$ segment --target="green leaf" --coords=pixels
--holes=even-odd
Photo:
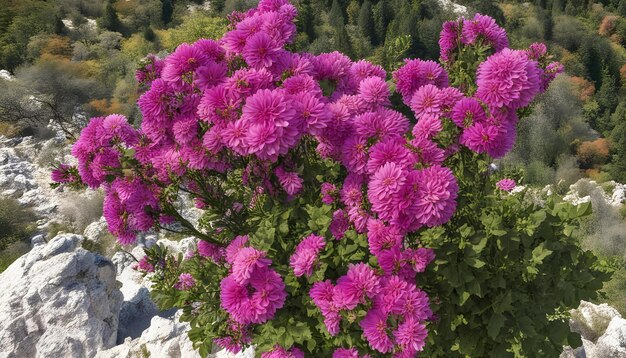
[[[491,317],[488,323],[487,332],[488,330],[488,336],[493,339],[495,339],[498,335],[505,322],[505,319],[503,315],[496,313],[494,313]]]

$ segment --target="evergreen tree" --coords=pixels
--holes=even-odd
[[[626,0],[620,0],[619,4],[617,6],[617,11],[620,16],[625,17],[626,17]]]
[[[110,31],[123,33],[123,31],[121,22],[111,2],[112,1],[107,1],[102,15],[97,21],[99,28],[106,29]]]
[[[296,24],[299,32],[306,33],[310,42],[314,41],[316,37],[314,26],[315,26],[315,18],[314,11],[311,5],[311,0],[301,0],[298,6],[298,20]]]
[[[622,117],[621,120],[613,130],[611,135],[613,152],[611,167],[611,172],[613,179],[624,184],[626,181],[626,117]]]
[[[365,0],[362,5],[359,14],[358,22],[358,26],[361,32],[364,37],[369,38],[372,44],[377,45],[378,43],[375,34],[375,29],[373,17],[372,12],[372,4],[369,0]]]
[[[335,28],[340,27],[344,27],[345,25],[345,18],[341,7],[338,1],[339,0],[333,0],[329,13],[329,24]]]
[[[602,82],[603,68],[602,60],[596,48],[594,39],[591,35],[584,38],[578,51],[581,62],[585,69],[585,73],[586,77],[594,81],[596,88],[600,88]]]
[[[619,92],[616,84],[616,80],[611,76],[607,68],[602,69],[602,82],[601,86],[596,95],[596,99],[600,107],[601,111],[608,115],[614,111],[617,106],[618,102],[618,97],[615,95]],[[607,127],[611,124],[609,123],[603,123],[596,129],[601,132],[611,129]]]
[[[171,22],[173,13],[174,10],[173,5],[171,0],[161,0],[162,6],[161,18],[164,25],[166,25]]]
[[[386,38],[387,28],[392,15],[387,0],[380,0],[373,6],[372,11],[374,23],[375,36],[379,44],[383,42]]]

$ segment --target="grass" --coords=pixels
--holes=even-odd
[[[30,249],[30,245],[28,243],[21,241],[17,241],[19,242],[14,242],[8,245],[4,250],[0,251],[0,273],[4,271],[16,260],[23,255],[27,253]]]

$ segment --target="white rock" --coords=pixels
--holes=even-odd
[[[0,316],[2,320],[0,327],[0,358],[43,357],[93,357],[99,351],[114,346],[117,338],[118,316],[123,297],[117,286],[114,267],[111,262],[103,257],[80,248],[81,236],[70,234],[56,236],[47,244],[36,245],[31,251],[14,262],[0,276]]]
[[[109,234],[107,222],[103,216],[99,220],[88,225],[83,232],[83,236],[88,240],[96,242],[100,241],[101,238]]]
[[[580,334],[582,338],[593,342],[604,333],[611,320],[616,317],[621,318],[620,313],[614,308],[606,304],[595,305],[595,304],[585,301],[581,301],[580,305],[577,309],[570,311],[571,315],[570,326],[571,330]]]
[[[586,356],[590,358],[596,357],[599,358],[621,358],[626,357],[626,320],[620,317],[614,317],[608,326],[605,333],[597,340],[595,347],[594,356],[588,355]]]

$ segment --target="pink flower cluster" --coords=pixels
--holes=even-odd
[[[498,189],[509,192],[510,191],[511,191],[515,188],[516,184],[516,182],[512,179],[506,178],[497,182],[496,185]]]
[[[293,347],[287,351],[282,347],[277,345],[272,351],[263,353],[261,354],[261,358],[304,358],[304,354],[299,348]]]
[[[427,332],[424,322],[432,318],[432,313],[429,306],[428,296],[416,287],[414,281],[394,274],[379,276],[373,268],[366,264],[361,263],[350,266],[346,275],[340,277],[335,286],[329,280],[315,283],[310,292],[311,299],[321,311],[324,317],[324,322],[330,335],[335,335],[339,333],[343,313],[347,313],[358,308],[369,308],[366,315],[359,323],[365,337],[372,349],[382,353],[394,353],[394,357],[412,357],[424,348]],[[354,350],[343,350],[335,352],[335,356],[353,356],[358,353]],[[398,262],[398,270],[402,271],[402,266],[408,264]]]
[[[231,273],[221,281],[221,304],[223,309],[228,312],[232,320],[243,325],[264,323],[272,318],[277,310],[283,307],[286,298],[285,285],[280,275],[270,268],[271,260],[266,257],[267,253],[246,246],[247,238],[233,240],[226,250],[227,261],[231,268]]]
[[[356,232],[367,237],[369,251],[378,267],[365,263],[351,264],[335,284],[329,280],[315,283],[308,292],[331,335],[340,334],[342,322],[355,323],[357,310],[368,311],[358,323],[371,349],[398,357],[413,357],[424,348],[427,331],[424,323],[432,318],[427,295],[415,285],[415,279],[435,257],[433,251],[407,239],[407,235],[423,228],[447,224],[456,211],[459,186],[447,159],[463,149],[496,157],[504,156],[515,143],[516,110],[527,106],[563,68],[559,63],[551,62],[544,46],[535,43],[526,51],[509,49],[506,34],[491,18],[482,15],[445,23],[440,40],[443,66],[433,61],[409,60],[391,75],[407,109],[403,112],[393,109],[387,72],[381,67],[364,60],[355,62],[337,51],[318,55],[292,53],[284,48],[295,40],[297,9],[285,0],[261,0],[257,8],[230,16],[231,28],[220,41],[203,39],[191,44],[184,43],[163,60],[150,55],[136,73],[142,94],[137,102],[143,118],[139,131],[131,126],[122,115],[93,118],[71,150],[78,161],[77,168],[62,166],[53,172],[53,179],[60,183],[83,182],[92,188],[105,188],[104,215],[111,230],[123,244],[133,243],[139,233],[173,222],[171,191],[180,188],[191,195],[199,209],[210,209],[224,201],[226,218],[243,216],[268,197],[278,206],[295,198],[333,206],[329,230],[336,240],[345,240]],[[225,247],[200,240],[196,256],[201,262],[220,265],[228,274],[220,279],[220,306],[228,316],[227,333],[214,342],[235,353],[251,342],[252,327],[270,321],[287,300],[286,285],[278,272],[286,271],[286,256],[296,277],[310,277],[324,257],[323,249],[336,244],[310,233],[288,253],[259,250],[249,245],[247,236],[237,236]],[[477,67],[476,86],[450,87],[455,72],[447,72],[464,49],[489,46],[491,55]],[[303,154],[313,161],[334,161],[344,166],[336,183],[323,173],[308,174]],[[246,199],[228,197],[239,188],[219,188],[205,180],[239,176]],[[303,357],[298,348],[277,346],[262,357]],[[190,291],[197,283],[189,273],[181,273],[175,288]],[[336,349],[334,357],[360,357],[355,348]],[[138,264],[143,271],[155,270],[146,262]],[[225,227],[212,228],[223,236]]]
[[[319,253],[326,245],[324,237],[313,234],[311,234],[305,238],[297,245],[295,250],[290,259],[290,266],[293,268],[295,277],[299,277],[304,275],[311,276],[317,262]]]

